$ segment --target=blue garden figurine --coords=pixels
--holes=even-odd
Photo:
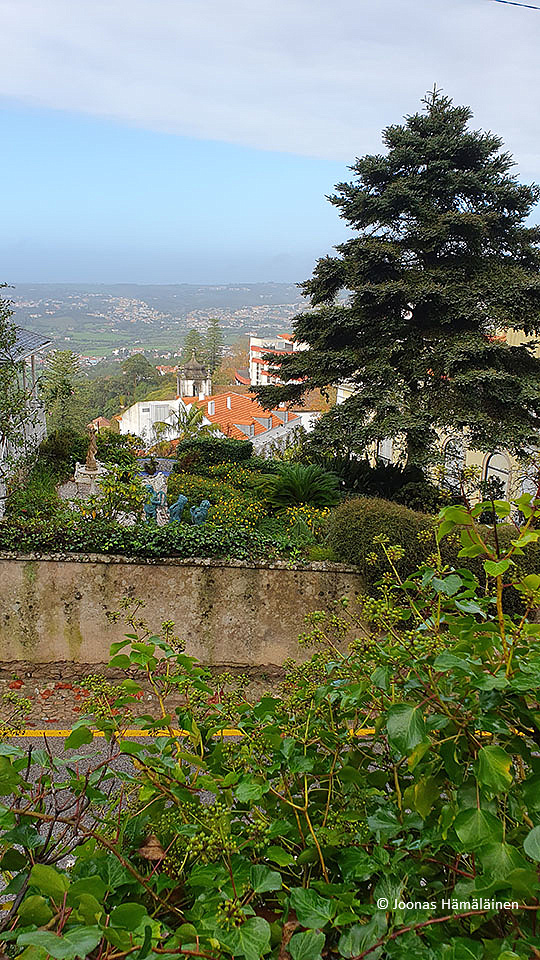
[[[207,518],[210,505],[209,500],[202,500],[200,507],[191,506],[190,509],[192,524],[197,525],[203,525]]]
[[[146,521],[152,520],[157,521],[157,512],[158,508],[164,506],[166,503],[166,498],[164,492],[155,492],[152,487],[147,486],[146,488],[151,495],[150,500],[146,502],[143,506]]]
[[[189,499],[180,493],[177,500],[169,506],[169,522],[178,522],[181,520],[184,509]]]

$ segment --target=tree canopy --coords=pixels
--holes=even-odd
[[[220,321],[216,318],[211,318],[209,324],[204,341],[204,359],[208,365],[211,374],[213,374],[220,364],[223,351],[223,336],[219,325]]]
[[[262,387],[255,392],[266,407],[302,398],[308,389],[346,382],[353,388],[349,398],[322,418],[315,433],[323,446],[362,453],[372,441],[401,437],[407,462],[421,464],[433,457],[439,433],[459,431],[473,448],[492,449],[499,445],[518,453],[535,440],[540,428],[540,360],[534,355],[534,340],[506,334],[517,330],[532,338],[540,331],[540,228],[526,222],[540,196],[539,186],[521,184],[512,172],[514,162],[497,135],[469,128],[472,112],[434,89],[423,101],[424,109],[383,130],[385,154],[364,156],[352,165],[353,181],[337,184],[331,200],[351,229],[352,237],[336,248],[337,255],[319,259],[311,279],[302,286],[313,309],[296,317],[293,334],[309,348],[280,358],[281,385]]]
[[[49,354],[46,361],[42,384],[42,391],[47,417],[47,424],[50,432],[69,429],[82,429],[86,418],[86,410],[82,390],[82,374],[78,357],[70,350],[65,351],[55,350]]]
[[[181,362],[184,363],[189,362],[194,352],[197,359],[200,359],[204,351],[204,342],[202,336],[199,331],[192,327],[186,334],[184,339],[181,357]]]

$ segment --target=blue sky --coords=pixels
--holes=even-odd
[[[306,157],[131,128],[118,123],[59,112],[11,107],[3,112],[4,145],[0,154],[0,179],[4,186],[0,255],[3,276],[11,282],[84,281],[109,282],[121,281],[218,283],[241,281],[296,281],[309,275],[315,258],[345,236],[344,227],[324,195],[346,172],[346,165],[329,159]]]
[[[2,107],[0,281],[151,282],[299,281],[310,275],[315,259],[345,237],[344,227],[326,197],[357,155],[380,150],[380,128],[415,110],[423,93],[436,82],[458,101],[473,105],[476,125],[497,131],[517,158],[522,179],[540,181],[540,58],[540,13],[482,0],[75,0],[1,0],[0,103]]]

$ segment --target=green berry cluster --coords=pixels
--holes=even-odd
[[[219,926],[227,930],[236,928],[242,925],[245,921],[246,917],[237,899],[233,900],[226,900],[218,905],[216,913],[216,920]]]

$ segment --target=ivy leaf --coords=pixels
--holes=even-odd
[[[59,905],[62,901],[65,893],[68,889],[69,883],[66,877],[51,866],[40,864],[36,864],[31,868],[29,879],[29,883],[39,889],[40,893],[52,899]]]
[[[294,934],[290,941],[288,949],[293,960],[320,960],[321,956],[321,952],[325,942],[325,936],[321,931],[310,930],[305,932]]]
[[[491,576],[498,576],[505,573],[513,562],[509,559],[504,559],[497,562],[489,560],[485,561],[483,565],[486,573]]]
[[[265,852],[265,858],[276,864],[279,866],[286,866],[296,862],[293,856],[282,848],[276,845],[270,845]]]
[[[303,926],[311,928],[320,928],[325,926],[334,915],[336,911],[336,904],[329,900],[322,897],[314,891],[310,889],[298,888],[291,889],[290,901],[299,921]]]
[[[351,958],[372,947],[377,941],[386,927],[385,915],[382,911],[366,924],[356,924],[347,931],[341,935],[338,945],[340,955],[345,958]],[[374,960],[380,956],[380,951],[372,951]]]
[[[512,760],[509,754],[501,748],[494,745],[482,747],[478,754],[477,775],[479,783],[494,793],[499,793],[507,790],[512,781],[512,775],[511,770]]]
[[[271,932],[269,924],[265,919],[258,917],[252,917],[247,920],[238,928],[228,931],[220,931],[219,936],[221,943],[229,949],[234,956],[243,956],[248,960],[257,960],[270,950],[270,940]]]
[[[23,900],[18,909],[17,914],[23,925],[33,924],[37,926],[41,926],[47,923],[52,918],[53,913],[50,907],[44,898],[39,895],[29,895]]]
[[[517,848],[507,843],[497,843],[489,844],[478,851],[478,856],[485,870],[498,879],[504,879],[513,871],[517,869],[526,869],[527,865],[526,861]]]
[[[523,845],[526,854],[532,859],[537,862],[540,862],[540,826],[536,826],[529,832],[525,838]]]
[[[240,802],[246,802],[252,800],[259,801],[268,790],[268,786],[265,784],[261,784],[249,779],[244,779],[239,783],[235,789],[235,791],[237,798]]]
[[[28,858],[15,848],[11,848],[4,853],[0,862],[0,870],[13,872],[20,870],[28,865]]]
[[[429,814],[437,797],[440,795],[440,787],[437,779],[433,777],[426,778],[422,777],[414,786],[413,797],[413,806],[420,816],[425,820]]]
[[[397,704],[389,707],[387,718],[387,728],[389,741],[402,755],[408,755],[420,743],[426,739],[426,730],[423,716],[419,708],[408,704]]]
[[[462,578],[456,574],[452,574],[443,579],[434,577],[432,581],[433,586],[436,591],[450,597],[454,595],[459,590],[463,583]]]
[[[263,865],[255,865],[251,867],[250,878],[252,887],[255,893],[259,893],[273,891],[281,889],[282,883],[281,876],[277,871],[273,871],[269,868]]]
[[[488,811],[474,808],[463,811],[458,815],[454,823],[454,828],[460,840],[465,846],[467,850],[473,851],[484,844],[501,841],[503,837],[503,826],[501,821]]]
[[[19,784],[23,782],[13,765],[12,761],[6,756],[0,756],[0,796],[6,796],[14,792]]]
[[[138,903],[123,903],[113,909],[110,915],[110,923],[112,927],[116,927],[132,931],[137,928],[145,917],[147,917],[147,911],[145,907]]]
[[[95,948],[102,938],[102,931],[97,927],[79,927],[68,931],[62,938],[53,932],[39,930],[31,931],[21,934],[17,939],[17,946],[25,946],[29,945],[43,948],[55,960],[71,960],[76,957],[85,958]]]
[[[81,745],[91,743],[93,739],[93,733],[86,725],[82,725],[74,728],[64,742],[64,749],[75,749],[81,746]]]

